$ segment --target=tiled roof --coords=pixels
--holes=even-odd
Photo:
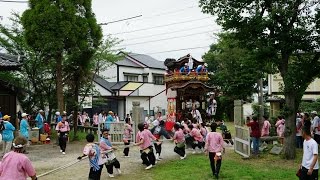
[[[142,68],[142,66],[140,66],[140,65],[133,62],[132,60],[128,59],[129,58],[125,56],[122,60],[117,61],[116,64],[122,66],[126,66],[135,67]]]
[[[129,56],[133,57],[133,58],[150,68],[162,69],[166,69],[165,64],[164,66],[164,61],[161,61],[157,60],[152,57],[148,55],[141,54],[129,53]]]
[[[7,70],[10,70],[10,68],[22,66],[21,65],[21,63],[19,57],[17,56],[1,53],[0,54],[0,68],[1,66],[3,70],[4,68],[8,67],[9,69]]]
[[[113,90],[119,90],[129,82],[118,82],[110,88]]]
[[[164,66],[164,62],[162,61],[157,60],[152,57],[148,55],[132,53],[129,53],[119,52],[124,55],[124,58],[116,63],[117,65],[124,66],[136,67],[141,68],[145,67],[157,69],[161,69],[165,70],[167,68]]]
[[[106,89],[110,92],[112,92],[111,86],[113,85],[111,83],[107,81],[103,78],[100,76],[96,75],[94,78],[94,81],[101,86]]]
[[[98,75],[97,74],[94,78],[94,82],[98,84],[102,87],[109,91],[110,92],[116,91],[121,89],[121,88],[127,84],[129,83],[127,82],[109,82],[102,77]]]

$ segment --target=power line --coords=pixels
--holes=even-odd
[[[119,22],[132,19],[137,18],[142,16],[143,15],[138,15],[136,16],[135,16],[127,18],[117,20],[104,23],[99,23],[99,25],[106,25]]]
[[[0,2],[9,3],[28,3],[28,1],[23,1],[9,0],[0,0]]]
[[[178,22],[167,24],[156,26],[149,27],[147,28],[137,29],[135,30],[122,32],[111,34],[112,35],[125,34],[135,32],[143,31],[151,29],[155,29],[157,28],[170,26],[178,24],[181,24],[193,22],[202,20],[212,18],[211,16],[209,17],[202,18],[190,20]]]
[[[144,53],[147,54],[151,55],[154,54],[166,53],[171,52],[181,51],[188,50],[197,49],[201,49],[211,47],[209,46],[198,46],[200,47],[196,47],[186,48],[178,49],[163,51],[148,53]]]
[[[185,8],[178,9],[170,11],[162,12],[164,13],[159,13],[154,15],[143,17],[144,18],[134,20],[134,21],[145,20],[143,19],[148,19],[161,16],[172,14],[174,14],[178,12],[184,11],[188,9],[190,9],[198,6],[192,5],[194,6],[189,6]]]
[[[189,34],[185,35],[172,37],[159,39],[155,40],[141,42],[128,44],[122,45],[119,46],[121,47],[135,45],[148,43],[161,41],[166,40],[177,39],[179,38],[192,36],[194,35],[208,33],[213,31],[203,31],[205,32],[201,32]],[[215,32],[214,34],[216,35]]]
[[[163,33],[153,34],[145,36],[140,36],[128,39],[125,40],[127,41],[139,39],[143,39],[148,37],[152,37],[156,36],[163,35],[171,34],[179,32],[184,32],[197,29],[200,29],[204,27],[208,27],[208,25],[203,25],[205,26],[200,26],[196,27],[179,30],[166,32]]]

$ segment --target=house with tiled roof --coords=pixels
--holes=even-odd
[[[132,109],[132,101],[140,101],[140,105],[144,110],[144,115],[148,114],[152,115],[158,111],[162,111],[164,114],[167,107],[167,103],[165,91],[164,78],[165,68],[163,61],[159,61],[148,55],[131,53],[120,52],[120,54],[123,58],[103,72],[96,76],[94,80],[95,90],[99,93],[93,96],[93,105],[92,109],[94,113],[101,110],[111,110],[119,114],[120,119],[124,119],[125,114],[129,114]]]
[[[1,111],[3,115],[7,114],[13,117],[10,119],[15,126],[15,121],[17,110],[17,103],[18,105],[17,95],[18,89],[13,85],[9,83],[4,80],[0,80],[0,105]],[[21,61],[20,56],[10,55],[11,54],[0,53],[0,71],[3,72],[18,70],[22,64]]]

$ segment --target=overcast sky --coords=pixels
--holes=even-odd
[[[208,14],[203,14],[198,6],[198,0],[93,0],[93,10],[96,15],[98,23],[104,23],[132,17],[142,15],[142,17],[110,24],[103,26],[103,35],[110,34],[123,40],[121,47],[124,47],[126,51],[143,54],[147,54],[159,60],[164,60],[167,58],[178,58],[189,53],[197,59],[201,60],[201,56],[209,49],[209,45],[216,41],[215,33],[219,32],[220,28],[215,22],[214,18]],[[13,11],[21,13],[27,8],[27,3],[10,3],[0,2],[0,14],[3,18],[0,22],[5,24],[9,23],[8,18]],[[188,49],[186,50],[176,51],[180,49]]]

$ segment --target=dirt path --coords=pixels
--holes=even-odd
[[[59,147],[55,145],[50,144],[42,145],[32,145],[27,148],[29,153],[27,156],[31,159],[32,163],[35,168],[38,175],[42,174],[56,168],[72,162],[75,162],[77,157],[82,154],[83,147],[87,143],[83,142],[77,142],[75,143],[69,143],[67,146],[66,155],[62,155],[59,151]],[[139,172],[144,171],[145,166],[141,164],[140,153],[138,147],[134,147],[130,148],[130,158],[124,158],[122,152],[123,148],[122,145],[114,145],[119,147],[117,151],[116,150],[116,155],[121,165],[122,174],[120,176],[115,173],[115,178],[111,178],[121,180],[130,179],[140,179],[153,180],[149,177],[149,173],[136,173]],[[88,180],[89,164],[88,159],[85,159],[70,167],[55,172],[40,178],[40,180],[55,180],[59,179],[70,180]],[[175,159],[180,160],[178,155],[173,152],[174,144],[168,140],[163,143],[162,153],[163,161],[158,162],[156,166],[160,165],[168,160]],[[102,172],[101,179],[109,179],[105,166]],[[189,154],[193,151],[190,150],[185,151]]]
[[[79,143],[69,143],[67,146],[66,155],[62,155],[59,151],[58,147],[54,145],[36,145],[30,146],[28,150],[29,152],[28,156],[36,169],[38,175],[42,174],[60,166],[64,165],[68,163],[76,161],[76,158],[80,155],[85,144],[83,141],[83,143],[77,142]],[[134,147],[130,148],[130,158],[124,158],[122,152],[122,148],[120,144],[119,149],[116,151],[116,155],[121,165],[122,175],[118,176],[112,179],[132,179],[137,176],[137,171],[144,171],[144,167],[141,163],[140,154],[138,148]],[[86,159],[72,166],[40,178],[38,179],[49,180],[63,179],[68,180],[86,180],[88,176],[89,168],[89,163],[87,159]],[[179,161],[179,156],[174,153],[173,150],[174,146],[172,142],[164,142],[163,147],[163,151],[162,155],[163,159],[171,159],[175,158]],[[107,175],[106,167],[103,168],[101,179],[110,179]],[[159,165],[165,162],[159,162],[158,165]]]

